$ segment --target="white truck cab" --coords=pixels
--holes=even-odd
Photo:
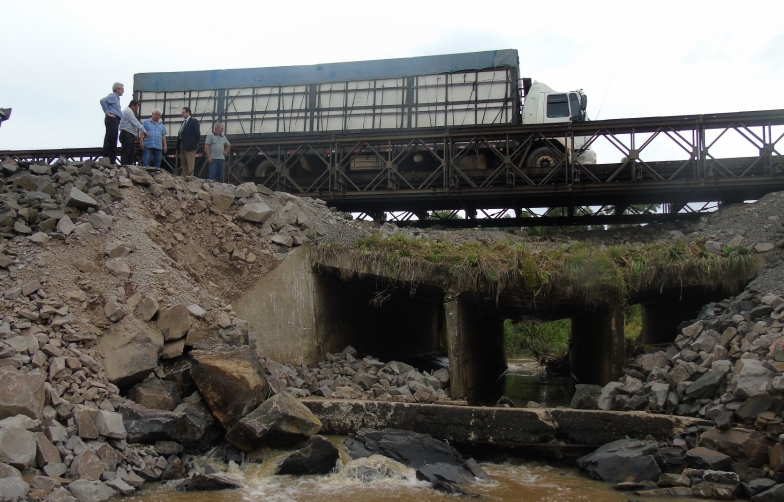
[[[581,122],[586,120],[587,95],[581,90],[566,92],[558,92],[541,82],[533,81],[529,86],[524,84],[524,103],[522,117],[522,124],[545,124],[571,122]],[[554,152],[550,145],[540,145],[534,147],[526,162],[526,167],[548,167],[559,164],[562,155],[567,151],[564,139],[557,139],[563,148],[560,152]],[[597,159],[595,151],[588,149],[581,154],[577,160],[583,164],[595,164]],[[581,148],[588,139],[580,136],[574,138],[574,149],[570,148],[570,155]]]

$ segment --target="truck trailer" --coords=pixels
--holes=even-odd
[[[587,95],[581,90],[560,93],[540,82],[520,77],[518,52],[513,49],[382,60],[279,67],[135,74],[134,79],[134,98],[141,102],[141,115],[147,117],[156,109],[161,110],[170,131],[176,130],[182,108],[187,106],[200,122],[202,135],[206,135],[218,121],[225,125],[225,133],[232,139],[277,136],[299,136],[322,137],[348,133],[445,128],[456,130],[469,127],[526,124],[552,124],[586,121]],[[585,137],[530,144],[519,164],[534,177],[572,155],[582,164],[596,164],[596,153],[584,146]],[[242,179],[264,179],[279,167],[280,160],[266,157],[244,164]],[[401,171],[426,170],[438,162],[439,150],[437,145],[430,155],[424,150],[401,162]],[[354,156],[349,169],[355,171],[383,170],[383,159],[371,152]],[[327,169],[322,157],[303,152],[293,169],[316,173]],[[481,152],[461,159],[463,168],[481,170],[493,168],[494,157]]]

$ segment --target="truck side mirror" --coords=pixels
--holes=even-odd
[[[7,120],[10,118],[12,109],[10,108],[0,108],[0,124],[1,126],[2,122]]]
[[[581,96],[581,100],[580,107],[581,111],[585,112],[587,108],[587,95],[583,95]]]

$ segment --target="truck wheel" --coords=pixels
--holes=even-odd
[[[527,158],[526,163],[526,167],[535,168],[549,168],[554,167],[560,163],[562,158],[561,154],[555,152],[551,149],[547,147],[540,147],[531,152]]]

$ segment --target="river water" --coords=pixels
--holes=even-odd
[[[455,496],[436,491],[426,482],[416,480],[414,469],[407,472],[408,479],[388,479],[364,482],[346,476],[339,471],[325,476],[274,476],[275,465],[285,456],[286,452],[269,452],[266,464],[254,465],[242,469],[232,464],[228,473],[243,481],[245,489],[210,492],[177,492],[172,485],[162,484],[151,485],[129,499],[138,502],[319,502],[323,501],[336,502],[442,502],[458,500]],[[480,463],[492,480],[479,482],[469,488],[480,500],[504,502],[508,501],[545,502],[614,502],[656,500],[613,490],[611,484],[587,479],[576,467],[548,465],[544,462],[521,459],[514,459],[501,463]],[[500,383],[500,391],[521,407],[531,400],[549,407],[568,404],[574,389],[569,378],[546,376],[529,360],[509,360],[509,373]],[[340,445],[345,437],[331,436],[330,440],[340,448],[342,464],[351,460]],[[681,498],[676,501],[695,501],[704,499]]]

